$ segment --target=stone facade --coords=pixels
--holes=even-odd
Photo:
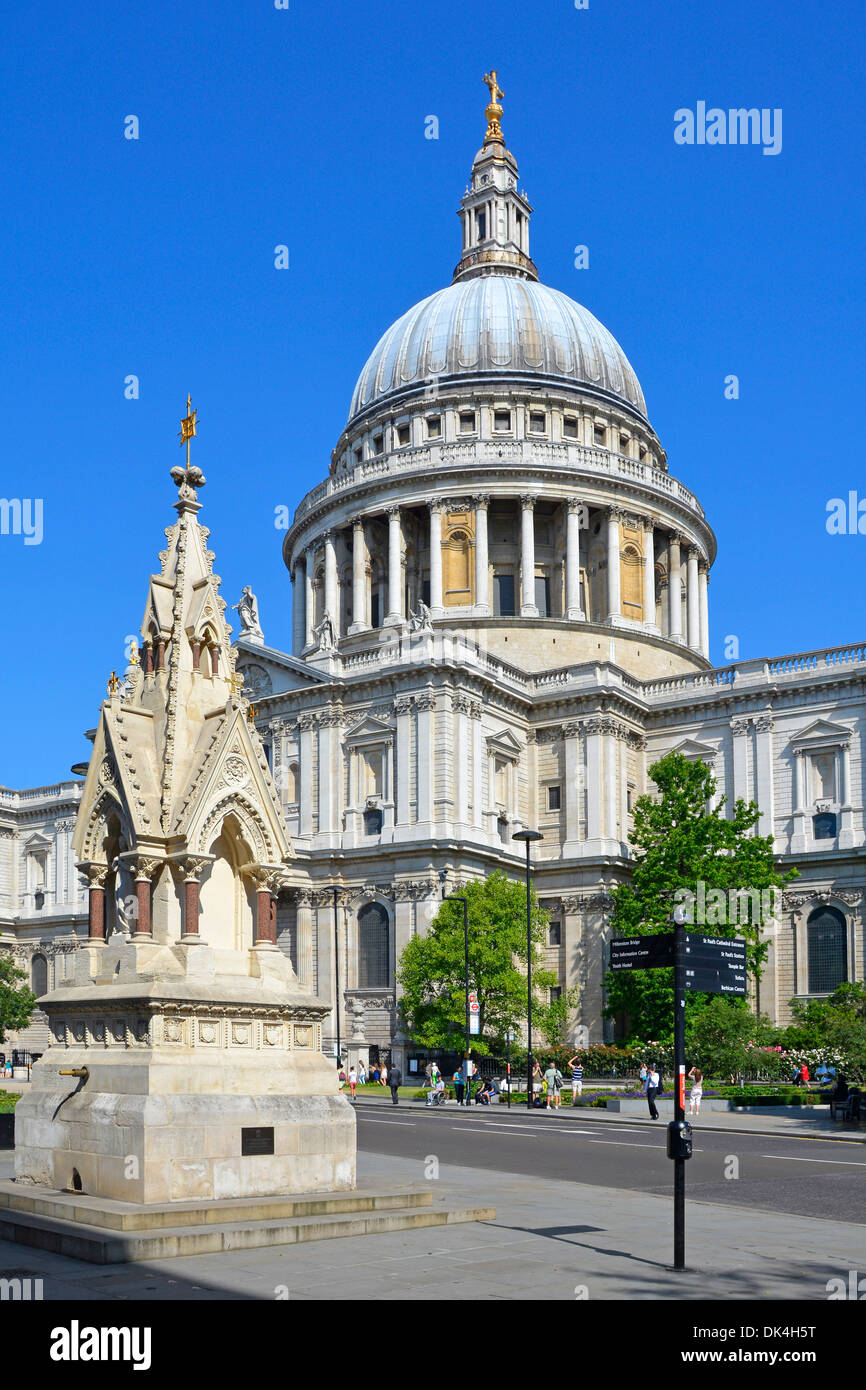
[[[513,833],[527,826],[544,834],[534,851],[535,885],[554,925],[546,957],[564,987],[580,987],[574,1039],[598,1041],[614,1032],[601,1015],[611,888],[629,877],[631,814],[654,760],[672,748],[709,763],[722,797],[756,799],[783,868],[796,864],[801,875],[769,925],[770,956],[756,1004],[785,1022],[791,996],[825,995],[839,978],[863,980],[866,645],[710,667],[708,592],[717,543],[697,496],[671,473],[635,374],[617,341],[587,310],[539,282],[529,251],[530,207],[517,185],[517,167],[497,126],[477,154],[461,210],[462,246],[453,284],[417,305],[387,331],[363,368],[325,479],[300,500],[282,548],[292,583],[292,651],[276,650],[249,617],[234,648],[294,855],[291,881],[276,885],[276,942],[304,987],[333,1002],[322,1028],[326,1050],[339,1038],[353,1060],[377,1047],[403,1056],[395,981],[401,949],[434,917],[443,889],[499,869],[517,877],[524,861]],[[29,912],[20,882],[5,927],[21,947]]]

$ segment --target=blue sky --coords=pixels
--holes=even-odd
[[[43,543],[0,535],[4,603],[0,783],[18,788],[58,780],[83,756],[110,669],[123,666],[124,635],[136,631],[175,495],[167,472],[180,458],[176,437],[188,390],[200,414],[195,457],[209,479],[201,500],[228,603],[252,584],[268,642],[289,645],[290,589],[272,516],[324,477],[359,371],[382,331],[411,304],[448,282],[459,252],[457,206],[484,129],[482,73],[495,66],[506,94],[503,126],[534,210],[531,248],[543,280],[586,304],[617,336],[637,371],[672,472],[699,495],[720,542],[710,586],[711,657],[722,665],[726,635],[736,634],[743,659],[863,639],[863,535],[828,536],[826,501],[866,487],[861,417],[863,369],[863,36],[854,7],[737,0],[718,6],[613,0],[478,4],[334,3],[214,0],[204,3],[73,1],[58,7],[7,6],[0,21],[0,263],[3,275],[0,496],[44,499]],[[783,151],[766,157],[759,147],[675,145],[674,111],[697,104],[783,109]],[[290,246],[290,270],[275,271],[273,247]],[[574,269],[574,245],[590,246],[590,269]],[[140,400],[123,399],[128,374],[140,377]],[[740,400],[723,397],[728,373],[740,377]],[[140,140],[123,139],[128,114],[140,118]],[[439,140],[424,139],[425,117],[439,117]]]

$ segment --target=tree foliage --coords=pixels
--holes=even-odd
[[[469,989],[477,994],[480,1007],[480,1034],[472,1039],[473,1050],[483,1054],[504,1052],[505,1033],[525,1020],[527,1012],[526,958],[527,954],[526,899],[524,886],[497,871],[486,879],[467,882],[459,892],[468,899]],[[443,902],[426,935],[413,937],[402,951],[398,969],[402,1010],[407,1031],[421,1046],[460,1049],[465,1032],[464,922],[462,902],[447,899]],[[533,969],[533,1014],[546,1007],[542,995],[558,983],[556,975],[540,966],[540,948],[546,940],[549,915],[540,908],[533,890],[530,913]]]
[[[841,1067],[849,1079],[866,1077],[866,984],[848,982],[840,984],[829,998],[821,1000],[791,1000],[791,1006],[794,1022],[782,1033],[782,1040],[788,1049],[840,1055]]]
[[[636,801],[631,843],[636,855],[631,881],[614,889],[611,921],[614,936],[629,937],[673,931],[672,908],[690,896],[729,906],[722,918],[717,911],[709,916],[707,926],[695,921],[691,929],[708,934],[746,939],[748,971],[759,977],[769,944],[761,939],[761,925],[772,913],[771,890],[783,887],[797,872],[780,875],[774,863],[772,837],[753,834],[761,813],[756,803],[737,800],[730,815],[725,814],[725,798],[709,810],[717,785],[708,766],[672,752],[653,764],[649,771],[659,795],[643,795]],[[607,1017],[624,1015],[628,1035],[669,1040],[673,1031],[673,970],[664,968],[644,971],[625,971],[607,976]],[[693,1011],[704,1008],[713,996],[690,994],[686,1008]],[[744,908],[735,906],[734,893],[749,892],[747,921],[739,920]]]
[[[5,951],[0,951],[0,1043],[4,1042],[7,1029],[20,1029],[27,1026],[36,1002],[36,997],[26,985],[26,973],[16,966],[11,954]]]

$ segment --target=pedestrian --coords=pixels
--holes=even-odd
[[[567,1063],[571,1070],[572,1084],[572,1107],[576,1104],[577,1098],[582,1094],[583,1074],[583,1068],[576,1055]]]
[[[562,1075],[556,1066],[555,1062],[551,1060],[544,1074],[544,1079],[547,1084],[547,1109],[560,1108]],[[551,1108],[551,1098],[554,1102]]]
[[[690,1091],[689,1102],[689,1115],[699,1115],[703,1088],[703,1074],[701,1069],[697,1067],[693,1067],[688,1073],[689,1077],[693,1079],[693,1084]]]
[[[476,1070],[475,1064],[471,1058],[467,1058],[465,1064],[465,1071],[466,1075],[465,1084],[465,1103],[467,1107],[471,1105],[472,1101],[472,1084],[475,1076]]]
[[[425,1077],[424,1088],[431,1088],[431,1070],[432,1064],[429,1060],[425,1066],[424,1071]]]
[[[358,1075],[355,1067],[351,1066],[348,1073],[348,1082],[352,1099],[354,1102],[355,1098],[356,1089],[358,1082]]]
[[[641,1064],[639,1075],[640,1088],[641,1094],[645,1095],[646,1091],[648,1072],[646,1064]]]
[[[458,1067],[453,1076],[453,1081],[455,1092],[455,1097],[458,1105],[463,1105],[464,1092],[465,1088],[462,1069]]]
[[[381,1067],[380,1079],[380,1083],[385,1087],[388,1083],[389,1070],[387,1064],[383,1063]]]
[[[398,1092],[399,1088],[402,1083],[402,1072],[399,1066],[392,1064],[388,1073],[388,1082],[390,1087],[393,1105],[398,1105]]]
[[[801,1067],[801,1080],[802,1084],[808,1087],[810,1083],[810,1074],[808,1065],[804,1062]]]
[[[378,1064],[374,1064],[371,1070],[371,1083],[378,1083],[380,1079],[380,1070]]]
[[[358,1065],[358,1085],[361,1086],[365,1085],[367,1081],[366,1069],[363,1061],[361,1060]]]
[[[658,1092],[661,1078],[659,1073],[656,1069],[654,1062],[650,1064],[648,1072],[646,1093],[650,1115],[653,1120],[659,1119],[659,1114],[655,1102],[655,1098]]]

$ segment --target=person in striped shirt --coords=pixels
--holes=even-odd
[[[572,1081],[572,1105],[575,1105],[577,1098],[582,1094],[583,1074],[583,1068],[578,1059],[578,1055],[576,1055],[567,1063],[571,1069]]]

